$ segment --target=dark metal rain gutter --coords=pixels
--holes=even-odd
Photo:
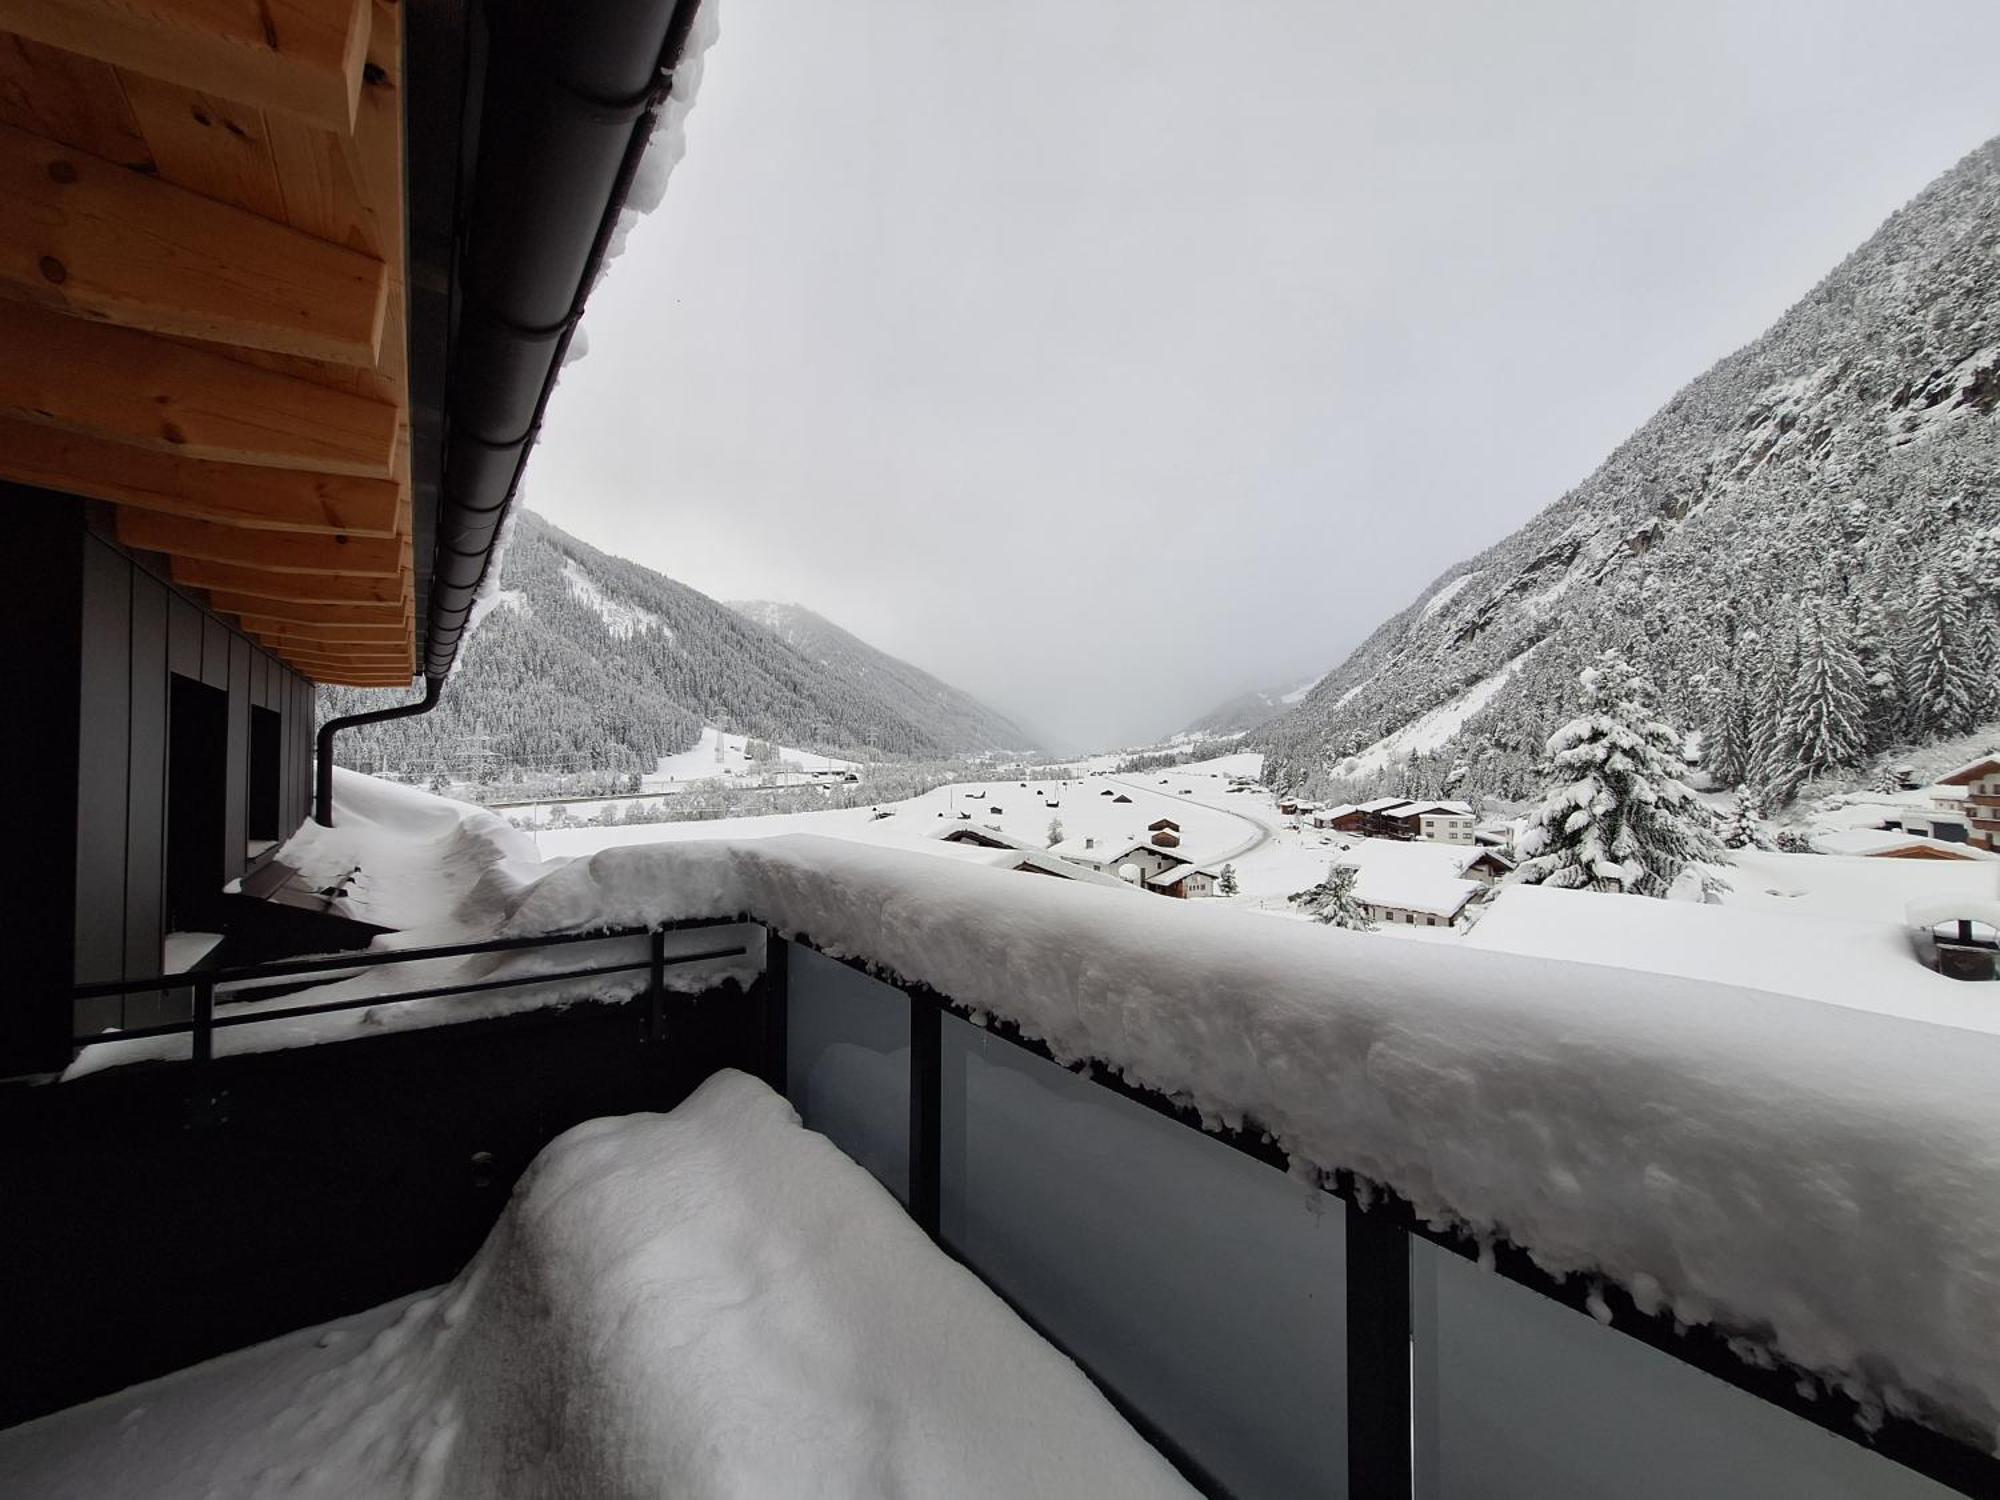
[[[423,649],[423,700],[329,721],[319,729],[315,817],[331,826],[333,737],[344,728],[427,713],[441,698],[562,363],[669,89],[701,0],[508,0],[488,7],[489,42],[482,105],[467,105],[479,138],[469,214],[459,233],[442,478]]]

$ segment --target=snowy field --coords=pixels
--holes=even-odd
[[[1230,756],[1175,770],[1118,776],[1103,770],[1064,780],[983,779],[949,784],[909,800],[874,809],[856,808],[612,828],[588,827],[532,830],[533,842],[543,858],[574,857],[608,847],[676,840],[775,836],[782,833],[811,832],[895,847],[931,848],[941,834],[955,827],[993,830],[1036,850],[1048,847],[1051,824],[1059,821],[1065,839],[1094,838],[1102,848],[1146,839],[1150,823],[1165,817],[1181,824],[1181,855],[1205,866],[1241,860],[1261,844],[1278,822],[1272,800],[1264,793],[1224,794],[1227,775],[1253,774],[1261,758],[1253,754]]]
[[[447,1287],[270,1342],[0,1434],[0,1489],[50,1500],[258,1495],[383,1500],[480,1500],[529,1495],[725,1497],[760,1496],[1181,1496],[1193,1493],[1068,1359],[1037,1336],[979,1280],[935,1248],[883,1187],[823,1138],[802,1128],[788,1103],[745,1074],[722,1072],[671,1113],[596,1120],[571,1129],[541,1152],[474,1261]]]

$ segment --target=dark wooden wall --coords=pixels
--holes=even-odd
[[[223,845],[224,880],[243,874],[250,767],[249,715],[253,704],[281,714],[280,833],[289,836],[309,812],[314,687],[134,558],[87,528],[81,538],[80,752],[77,765],[74,976],[78,984],[158,974],[165,926],[166,801],[169,770],[167,706],[172,673],[194,679],[228,694]],[[82,1016],[86,1024],[119,1024],[115,999]],[[127,1025],[156,1018],[126,1014]]]

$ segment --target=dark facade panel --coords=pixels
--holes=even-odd
[[[167,757],[169,657],[169,598],[167,589],[154,577],[136,570],[131,574],[130,719],[126,860],[124,972],[129,975],[155,972],[161,956]]]
[[[130,715],[131,566],[128,559],[95,537],[85,537],[82,546],[81,657],[79,665],[79,751],[77,773],[75,974],[78,982],[124,977]]]
[[[227,689],[229,681],[230,646],[231,632],[218,617],[204,614],[203,625],[204,632],[201,680],[211,687]]]
[[[227,763],[225,790],[224,877],[231,880],[242,874],[245,861],[246,812],[249,780],[249,728],[251,661],[253,649],[247,639],[231,632],[228,637],[230,646],[228,690]]]
[[[204,630],[203,611],[184,596],[169,591],[169,670],[195,680],[200,680]]]

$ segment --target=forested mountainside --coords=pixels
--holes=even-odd
[[[962,738],[957,722],[930,723],[840,662],[809,657],[754,620],[650,569],[597,551],[531,512],[521,511],[502,560],[501,594],[468,643],[439,707],[425,716],[347,731],[339,742],[345,764],[469,777],[509,766],[543,771],[650,770],[658,757],[692,748],[704,724],[774,742],[863,758],[914,756],[941,758],[987,746]],[[380,706],[381,695],[343,689],[322,690],[322,717]]]
[[[1530,793],[1546,737],[1572,712],[1585,659],[1613,645],[1650,673],[1676,726],[1702,731],[1704,766],[1720,784],[1746,784],[1781,802],[1807,777],[1969,728],[1995,712],[2000,545],[2000,140],[1976,150],[1899,212],[1764,335],[1689,384],[1582,483],[1495,547],[1453,568],[1345,659],[1292,711],[1259,732],[1273,784],[1333,791],[1427,791],[1446,783],[1508,797]]]
[[[809,659],[870,690],[874,696],[914,723],[923,725],[960,753],[1040,751],[1034,736],[977,699],[906,662],[876,648],[819,615],[798,605],[764,601],[733,602],[730,607],[767,629]]]

